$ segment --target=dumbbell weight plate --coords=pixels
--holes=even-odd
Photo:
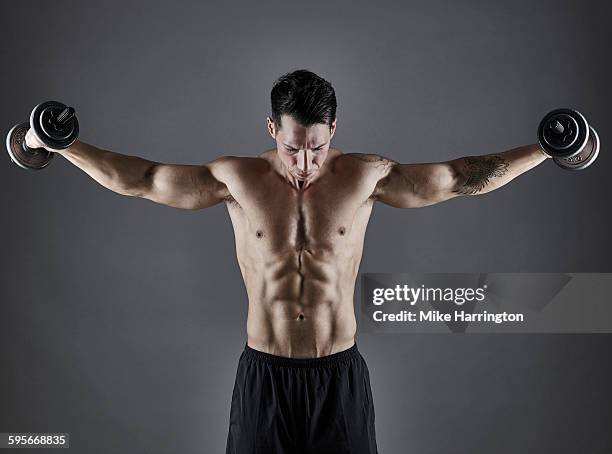
[[[25,136],[27,132],[30,128],[30,124],[26,122],[15,125],[7,135],[6,142],[7,150],[13,162],[17,165],[25,169],[32,170],[39,170],[45,168],[50,162],[53,157],[54,153],[42,148],[24,148]]]
[[[568,170],[581,170],[586,168],[592,164],[598,157],[600,146],[600,140],[595,130],[591,127],[589,127],[589,134],[587,142],[583,150],[578,154],[568,158],[553,158],[554,162],[561,167]]]
[[[36,106],[32,111],[30,117],[30,124],[40,139],[47,147],[60,150],[67,148],[72,145],[77,138],[79,133],[78,119],[74,115],[71,120],[60,126],[52,120],[67,106],[57,101],[47,101]]]
[[[588,138],[588,124],[585,117],[578,111],[571,109],[557,109],[548,113],[542,120],[538,128],[538,140],[543,150],[551,157],[561,159],[566,159],[578,154],[582,150],[586,143]],[[567,135],[556,135],[549,129],[550,123],[558,120],[566,129]]]

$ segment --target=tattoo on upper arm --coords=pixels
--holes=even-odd
[[[498,155],[489,155],[487,156],[464,157],[465,168],[463,172],[464,179],[460,183],[452,192],[466,195],[473,195],[481,192],[493,177],[501,177],[507,173],[509,164],[504,158]]]

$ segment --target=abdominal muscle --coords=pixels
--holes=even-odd
[[[282,259],[276,258],[257,265],[253,262],[247,265],[243,260],[240,264],[249,297],[249,306],[247,322],[247,344],[253,349],[280,356],[298,358],[312,358],[330,355],[350,348],[355,342],[356,324],[353,302],[354,285],[360,257],[318,257],[308,249],[282,254]]]

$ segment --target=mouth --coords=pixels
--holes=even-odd
[[[301,179],[306,179],[310,177],[315,173],[313,172],[305,173],[301,173],[297,172],[299,173],[295,173],[296,178]]]

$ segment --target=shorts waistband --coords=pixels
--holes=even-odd
[[[290,367],[301,367],[308,368],[324,366],[328,366],[349,361],[359,357],[359,353],[356,342],[353,346],[345,350],[321,357],[311,358],[292,358],[274,355],[251,348],[246,344],[243,354],[247,359],[251,359],[260,362],[265,362],[274,365]]]

